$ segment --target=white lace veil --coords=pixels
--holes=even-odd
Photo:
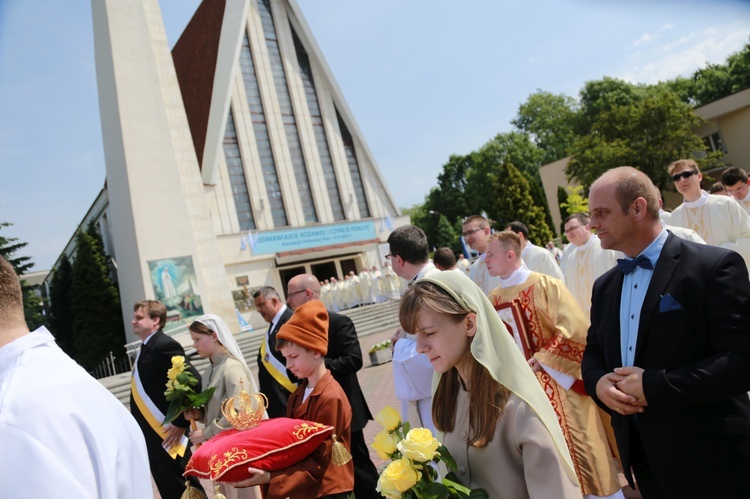
[[[199,322],[211,330],[217,333],[218,340],[228,351],[232,356],[243,364],[248,371],[250,371],[238,344],[228,327],[221,317],[214,314],[204,314],[195,320]]]

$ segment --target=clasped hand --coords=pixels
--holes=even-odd
[[[597,383],[596,388],[596,394],[599,400],[608,407],[619,414],[626,415],[640,413],[644,412],[644,407],[648,406],[643,390],[643,381],[642,376],[644,369],[635,366],[616,368],[613,373],[602,376]]]

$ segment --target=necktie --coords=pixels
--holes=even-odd
[[[617,264],[620,271],[627,275],[635,270],[635,268],[639,266],[645,269],[653,269],[653,265],[649,259],[643,255],[639,255],[636,259],[618,259]]]

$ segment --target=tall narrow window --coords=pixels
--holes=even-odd
[[[239,223],[240,230],[251,230],[256,228],[245,175],[243,162],[241,157],[231,107],[228,114],[226,129],[223,142],[223,148],[235,206]]]
[[[283,201],[275,163],[271,148],[264,110],[262,105],[258,83],[248,37],[245,33],[240,57],[240,64],[255,136],[266,190],[269,201],[274,227],[287,226],[288,222]]]
[[[317,215],[313,200],[306,166],[301,145],[295,117],[274,25],[270,7],[270,0],[258,0],[258,5],[268,52],[279,105],[297,187],[299,199],[306,224],[319,221]]]
[[[353,139],[340,114],[336,111],[339,126],[348,164],[355,195],[359,210],[360,218],[368,218],[371,216],[367,201],[356,155]]]
[[[327,192],[333,215],[335,221],[345,220],[345,215],[333,164],[318,100],[308,55],[292,27],[292,32],[302,81],[305,89],[305,93],[322,169]]]

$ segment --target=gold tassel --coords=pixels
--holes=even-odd
[[[338,441],[336,436],[334,433],[333,437],[332,458],[333,463],[338,466],[342,466],[346,464],[351,461],[352,457],[349,451],[342,443]]]
[[[220,484],[215,482],[215,492],[214,499],[227,499],[226,496],[221,493],[221,488]]]
[[[193,488],[189,480],[186,480],[185,485],[186,485],[186,489],[181,496],[181,499],[206,499],[206,496],[197,489]]]

